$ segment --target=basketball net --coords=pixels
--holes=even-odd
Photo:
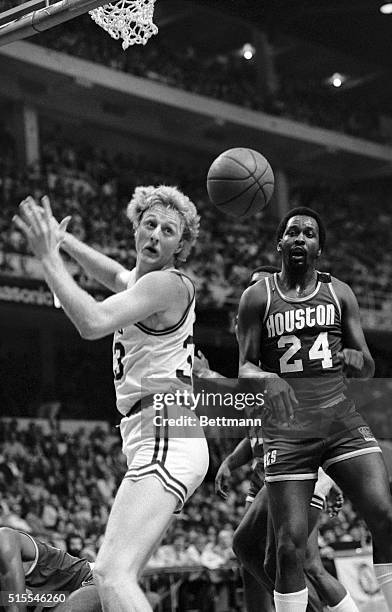
[[[141,44],[145,45],[151,36],[157,34],[159,28],[153,23],[154,5],[156,0],[119,0],[99,7],[89,12],[92,19],[115,39],[123,39],[122,46],[125,51],[130,46],[136,44]]]

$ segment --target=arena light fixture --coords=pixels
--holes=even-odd
[[[255,54],[255,50],[254,46],[249,43],[245,43],[241,49],[241,53],[243,58],[249,61],[253,58]]]
[[[327,84],[335,88],[339,88],[343,86],[347,79],[347,77],[340,73],[336,72],[326,80]]]
[[[388,2],[383,4],[382,4],[379,9],[382,14],[388,15],[392,14],[392,2]]]
[[[332,85],[337,88],[342,86],[343,82],[340,76],[341,75],[336,75],[338,76],[333,77],[332,81]]]

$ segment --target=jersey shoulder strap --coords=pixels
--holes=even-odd
[[[322,283],[327,283],[327,284],[331,283],[331,274],[326,272],[319,272],[318,270],[317,275],[317,280]]]
[[[195,285],[192,279],[186,274],[178,270],[174,269],[173,270],[169,270],[169,272],[173,273],[179,277],[183,283],[188,293],[189,305],[195,297],[196,289]],[[193,289],[193,293],[192,295],[188,287],[184,281],[184,277],[188,279],[190,282]]]

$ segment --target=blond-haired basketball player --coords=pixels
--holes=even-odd
[[[111,259],[85,245],[65,231],[67,220],[59,224],[54,220],[48,198],[42,198],[43,210],[30,196],[20,204],[20,216],[14,218],[16,224],[26,237],[32,251],[41,262],[47,282],[60,301],[64,311],[84,338],[92,340],[114,333],[114,374],[118,409],[123,417],[120,424],[124,452],[127,456],[128,470],[120,486],[111,511],[103,544],[99,552],[94,572],[104,612],[150,611],[151,607],[137,583],[138,576],[169,523],[173,512],[179,509],[202,481],[208,468],[208,453],[206,441],[201,431],[191,437],[170,436],[167,427],[152,428],[150,434],[145,433],[144,426],[153,420],[152,394],[156,388],[156,379],[162,379],[160,390],[180,379],[183,386],[191,385],[191,370],[193,354],[194,288],[190,279],[176,270],[177,262],[186,258],[198,234],[199,218],[192,201],[174,187],[137,187],[128,208],[128,216],[134,227],[137,258],[135,267],[131,272]],[[68,272],[59,253],[60,244],[87,272],[116,293],[102,302],[98,302],[77,285]]]

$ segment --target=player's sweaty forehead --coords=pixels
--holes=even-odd
[[[179,233],[183,233],[182,232],[184,225],[184,221],[179,211],[172,207],[169,207],[158,203],[153,205],[145,211],[144,215],[144,219],[153,218],[157,220],[161,223],[167,222],[168,223],[175,226]]]
[[[307,228],[311,229],[319,236],[319,229],[317,221],[312,217],[304,215],[297,215],[292,217],[288,221],[285,230],[285,234],[291,227],[296,227],[301,230],[305,230]]]

